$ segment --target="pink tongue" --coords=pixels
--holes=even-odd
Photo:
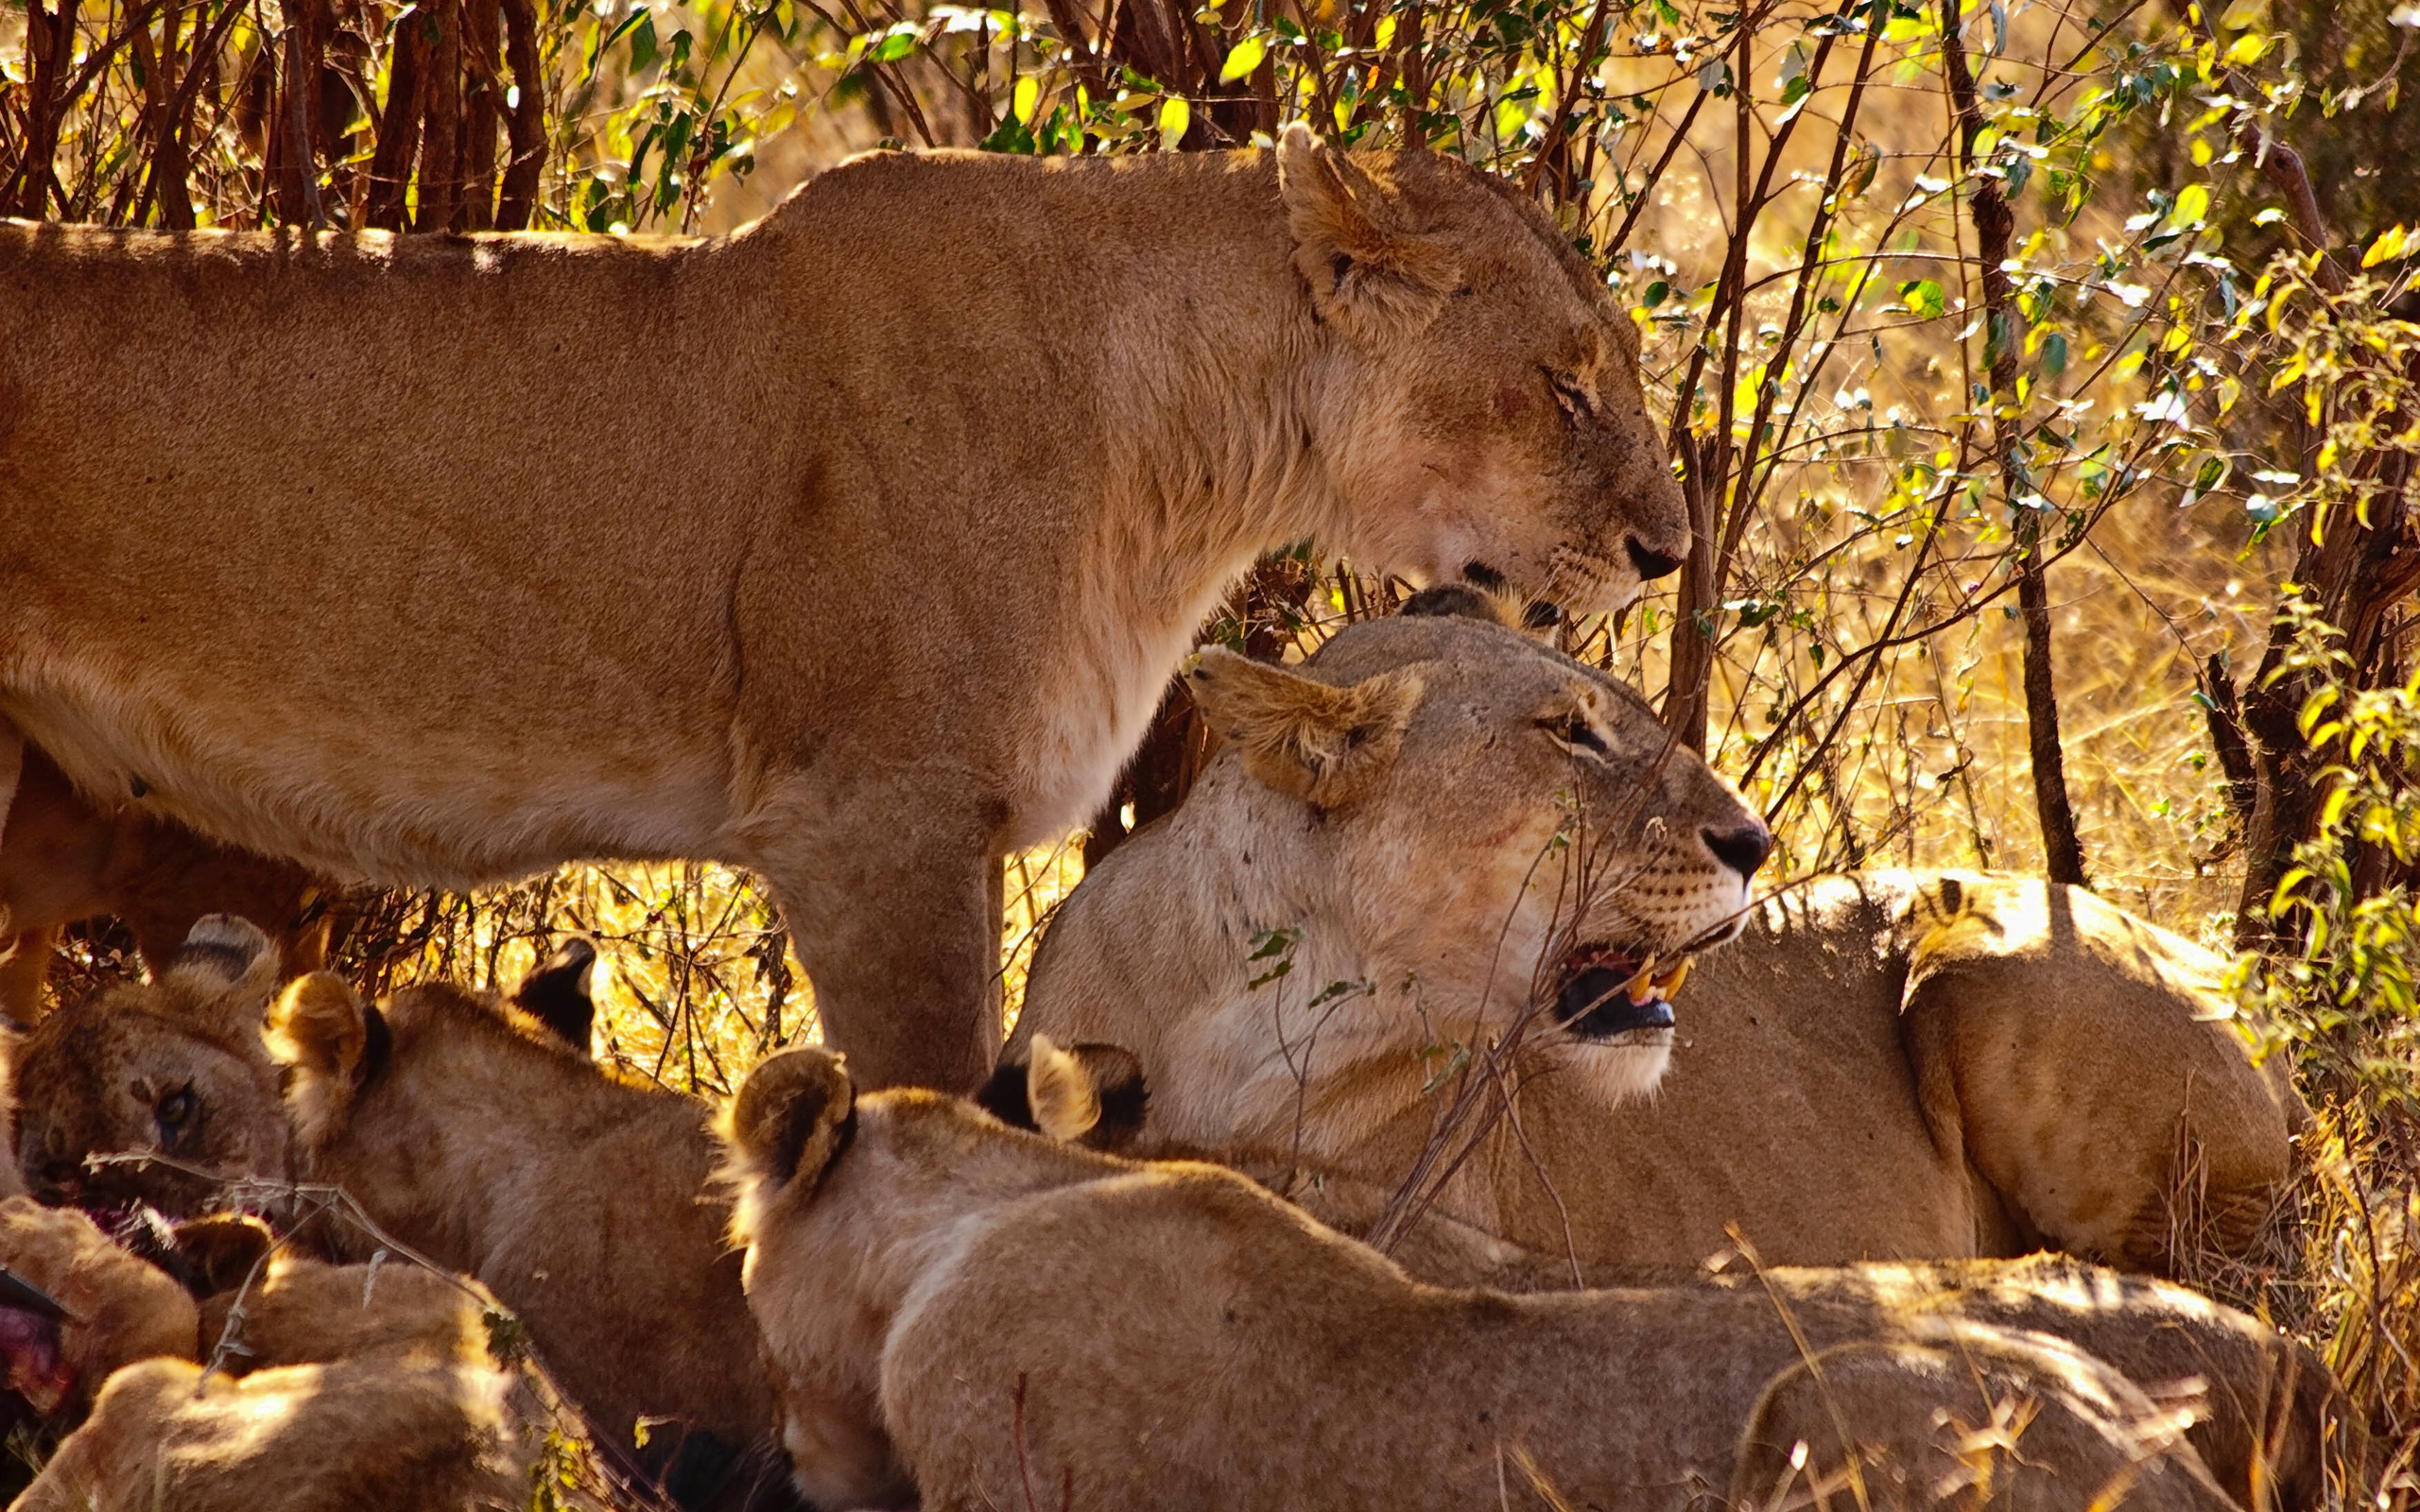
[[[6,1386],[20,1395],[37,1414],[46,1415],[56,1410],[74,1384],[74,1370],[60,1356],[58,1326],[50,1320],[15,1308],[0,1307],[0,1354],[7,1362]]]

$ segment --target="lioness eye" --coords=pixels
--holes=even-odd
[[[1588,750],[1599,757],[1609,757],[1610,749],[1603,738],[1582,715],[1575,713],[1548,717],[1539,721],[1540,728],[1560,743],[1569,747]]]
[[[1566,416],[1574,418],[1581,414],[1593,411],[1593,406],[1583,387],[1576,377],[1547,369],[1547,380],[1556,401]]]
[[[187,1087],[178,1091],[162,1101],[156,1108],[156,1117],[164,1132],[172,1134],[185,1125],[191,1117],[195,1105],[195,1098],[191,1088]]]

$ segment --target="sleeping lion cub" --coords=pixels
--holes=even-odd
[[[771,1057],[749,1077],[724,1121],[750,1303],[762,1328],[801,1489],[821,1506],[920,1503],[928,1512],[1018,1506],[1352,1509],[1561,1505],[1678,1509],[1709,1495],[1768,1498],[1827,1476],[1853,1443],[1874,1504],[1921,1506],[1957,1499],[1987,1473],[1994,1505],[2079,1511],[2122,1492],[2130,1508],[2224,1508],[2229,1504],[2165,1412],[2115,1372],[2052,1339],[1918,1314],[1889,1321],[1812,1299],[1793,1311],[1823,1371],[1837,1363],[1846,1398],[1810,1389],[1791,1331],[1761,1296],[1645,1290],[1523,1297],[1424,1286],[1367,1247],[1324,1229],[1235,1173],[1204,1164],[1129,1162],[1009,1128],[967,1102],[900,1089],[856,1097],[838,1057],[801,1049]],[[2016,1430],[2014,1453],[1976,1451],[1967,1431]]]

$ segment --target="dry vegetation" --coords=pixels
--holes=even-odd
[[[2323,1110],[2308,1178],[2265,1263],[2202,1278],[2319,1343],[2354,1388],[2380,1454],[2345,1469],[2347,1504],[2420,1505],[2420,1164],[2416,1164],[2413,850],[2420,842],[2420,725],[2410,644],[2420,342],[2412,296],[2415,112],[2399,92],[2420,13],[2378,0],[2330,8],[1879,0],[1488,0],[1050,1],[1030,12],[903,0],[0,0],[0,212],[135,224],[721,231],[761,213],[816,167],[877,142],[1121,153],[1249,144],[1296,114],[1364,146],[1423,142],[1508,173],[1547,200],[1636,313],[1701,528],[1698,557],[1623,622],[1565,627],[1570,646],[1633,679],[1769,813],[1781,842],[1772,876],[1866,863],[1986,865],[2088,877],[2104,895],[2214,944],[2264,946],[2244,981]],[[375,986],[432,975],[507,982],[562,930],[600,937],[600,1050],[678,1085],[723,1092],[766,1048],[814,1031],[812,998],[759,885],[722,868],[699,865],[583,868],[478,896],[380,895],[353,906],[343,955]],[[1265,654],[1308,644],[1392,593],[1305,554],[1264,570],[1213,633]],[[1011,860],[1002,970],[1011,1005],[1036,933],[1083,865],[1076,840]],[[103,933],[76,943],[83,972],[113,968],[123,946]],[[1121,793],[1149,816],[1167,782]]]

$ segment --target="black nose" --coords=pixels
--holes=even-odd
[[[1667,576],[1678,570],[1683,564],[1683,558],[1666,555],[1649,548],[1634,537],[1627,540],[1627,552],[1643,579],[1650,580]]]
[[[1772,850],[1772,836],[1764,824],[1752,818],[1744,826],[1724,831],[1707,827],[1702,831],[1702,836],[1710,852],[1722,863],[1738,872],[1743,880],[1754,875]]]

